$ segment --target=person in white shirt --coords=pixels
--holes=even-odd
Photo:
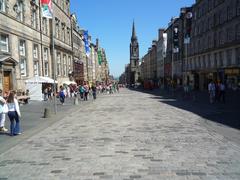
[[[8,116],[10,120],[10,134],[11,136],[16,135],[17,135],[21,134],[20,129],[20,119],[21,115],[18,101],[17,100],[15,97],[15,93],[14,92],[10,92],[9,96],[7,100],[8,110]]]
[[[9,130],[4,127],[5,123],[5,113],[7,112],[4,112],[4,109],[6,105],[6,101],[0,94],[0,128],[0,132],[6,132]],[[0,93],[1,95],[2,94],[2,90],[0,88]]]
[[[211,105],[214,101],[215,97],[215,90],[216,90],[215,85],[212,80],[208,85],[209,98]]]

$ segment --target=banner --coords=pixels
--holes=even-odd
[[[98,50],[98,62],[100,66],[102,62],[102,54],[101,50]]]
[[[53,0],[41,0],[41,4],[42,14],[43,17],[50,18],[50,20],[53,16],[52,1]]]
[[[86,56],[89,57],[90,53],[90,49],[88,39],[88,31],[84,31],[84,40],[85,46]]]

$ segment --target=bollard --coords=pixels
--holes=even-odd
[[[44,114],[43,118],[49,118],[50,116],[50,109],[48,108],[44,108]]]
[[[74,105],[78,105],[79,103],[78,102],[78,98],[76,96],[74,99]]]

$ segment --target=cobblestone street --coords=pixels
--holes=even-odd
[[[182,180],[188,179],[193,180],[208,179],[212,180],[219,179],[223,180],[230,179],[240,180],[240,145],[235,142],[227,140],[224,136],[208,129],[204,124],[204,120],[196,114],[168,105],[164,101],[174,101],[174,99],[163,99],[155,98],[151,95],[124,89],[118,94],[100,96],[95,102],[79,105],[79,110],[62,119],[14,147],[1,154],[0,155],[0,180],[10,180],[14,179],[23,180],[50,180],[59,179],[64,180],[68,179],[91,180],[99,179],[124,180],[132,180],[136,179],[149,180],[171,179]]]

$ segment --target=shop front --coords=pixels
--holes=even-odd
[[[236,91],[234,90],[240,90],[240,68],[226,68],[224,71],[224,76],[226,85],[228,89]]]

